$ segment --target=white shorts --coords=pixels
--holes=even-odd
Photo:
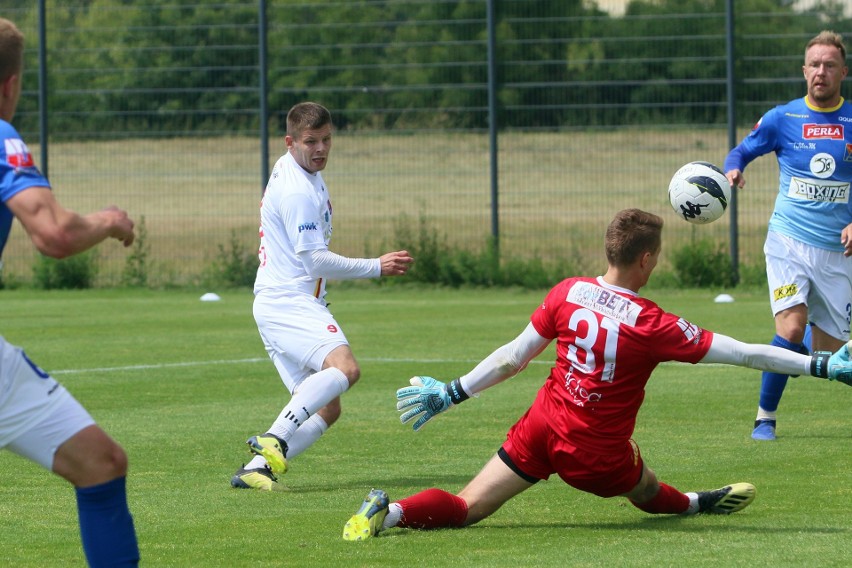
[[[291,393],[309,376],[322,369],[322,365],[330,352],[339,346],[348,344],[347,338],[326,306],[314,297],[303,294],[273,296],[256,295],[253,305],[253,314],[265,347],[285,385]]]
[[[850,317],[852,313],[852,258],[844,256],[842,252],[832,251],[812,246],[774,231],[769,231],[764,247],[771,308],[774,315],[798,304],[806,304],[808,311],[808,320],[830,336],[842,341],[848,341],[850,334]]]
[[[91,416],[65,388],[27,358],[22,349],[8,343],[0,336],[0,448],[6,448],[51,470],[55,453],[59,446],[83,429],[95,423]]]

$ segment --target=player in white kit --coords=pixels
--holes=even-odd
[[[277,475],[287,471],[287,462],[313,445],[341,415],[340,396],[359,380],[360,370],[342,330],[326,306],[326,279],[353,279],[405,275],[413,260],[407,251],[394,251],[372,259],[342,257],[328,249],[332,231],[332,206],[328,190],[320,172],[327,166],[332,141],[333,127],[330,111],[318,103],[306,102],[295,105],[288,113],[285,141],[288,151],[275,164],[261,203],[259,266],[255,286],[254,316],[266,350],[292,397],[266,432],[250,438],[247,443],[255,456],[235,473],[231,480],[232,487],[272,490],[277,488]]]

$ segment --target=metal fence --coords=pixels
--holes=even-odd
[[[852,22],[842,10],[801,12],[782,2],[768,11],[749,11],[750,2],[725,3],[672,0],[656,5],[637,2],[624,13],[610,13],[579,1],[485,0],[284,0],[236,1],[11,0],[2,15],[16,21],[27,37],[23,96],[15,122],[64,204],[82,213],[115,203],[143,223],[151,286],[198,284],[214,261],[232,253],[251,254],[257,245],[258,203],[270,166],[283,151],[284,119],[291,104],[312,99],[329,106],[338,128],[326,177],[337,212],[332,249],[350,256],[378,255],[405,238],[429,235],[450,246],[478,251],[497,235],[503,258],[567,259],[580,269],[603,269],[600,247],[605,224],[616,210],[634,206],[657,212],[667,220],[666,248],[705,237],[733,250],[738,263],[762,263],[761,245],[777,187],[775,159],[763,158],[749,167],[747,190],[739,193],[735,231],[731,215],[712,225],[696,227],[677,220],[665,199],[669,176],[683,163],[699,159],[721,164],[733,138],[739,140],[766,109],[804,94],[801,64],[805,42],[826,26],[842,33]],[[5,279],[29,280],[35,255],[22,230],[16,230],[4,255]],[[108,244],[99,250],[100,285],[120,283],[128,252]]]

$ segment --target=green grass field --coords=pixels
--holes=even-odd
[[[394,391],[416,373],[447,379],[457,376],[522,329],[544,293],[507,290],[438,290],[409,287],[331,286],[331,308],[346,331],[362,367],[362,381],[344,396],[344,416],[314,448],[293,461],[284,481],[290,491],[271,494],[230,489],[229,477],[249,456],[243,440],[269,426],[288,397],[264,352],[251,315],[251,294],[247,291],[226,292],[219,303],[199,302],[201,292],[112,290],[65,292],[2,291],[3,335],[64,383],[128,452],[132,466],[128,485],[144,566],[204,567],[263,566],[325,567],[494,566],[541,567],[572,566],[850,566],[850,514],[850,406],[852,389],[812,378],[791,379],[783,401],[778,442],[759,444],[749,439],[759,386],[759,372],[723,366],[661,365],[651,379],[634,437],[659,478],[683,490],[711,489],[729,482],[752,481],[759,492],[753,506],[733,516],[655,517],[637,510],[622,499],[605,500],[578,492],[554,478],[520,495],[490,518],[469,529],[420,532],[395,529],[374,540],[352,544],[341,540],[342,526],[371,487],[382,487],[395,499],[434,486],[457,492],[503,442],[505,431],[528,406],[549,369],[552,347],[520,375],[434,421],[417,435],[397,420]],[[0,566],[83,566],[73,490],[65,482],[9,452],[0,452]],[[698,324],[752,342],[768,342],[773,332],[765,292],[734,292],[735,304],[713,304],[716,292],[652,290],[649,296]]]

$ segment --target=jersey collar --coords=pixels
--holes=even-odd
[[[835,107],[829,108],[823,108],[817,107],[811,104],[807,95],[804,98],[804,102],[808,108],[816,112],[833,112],[838,110],[845,102],[843,97],[840,98],[839,103]]]

